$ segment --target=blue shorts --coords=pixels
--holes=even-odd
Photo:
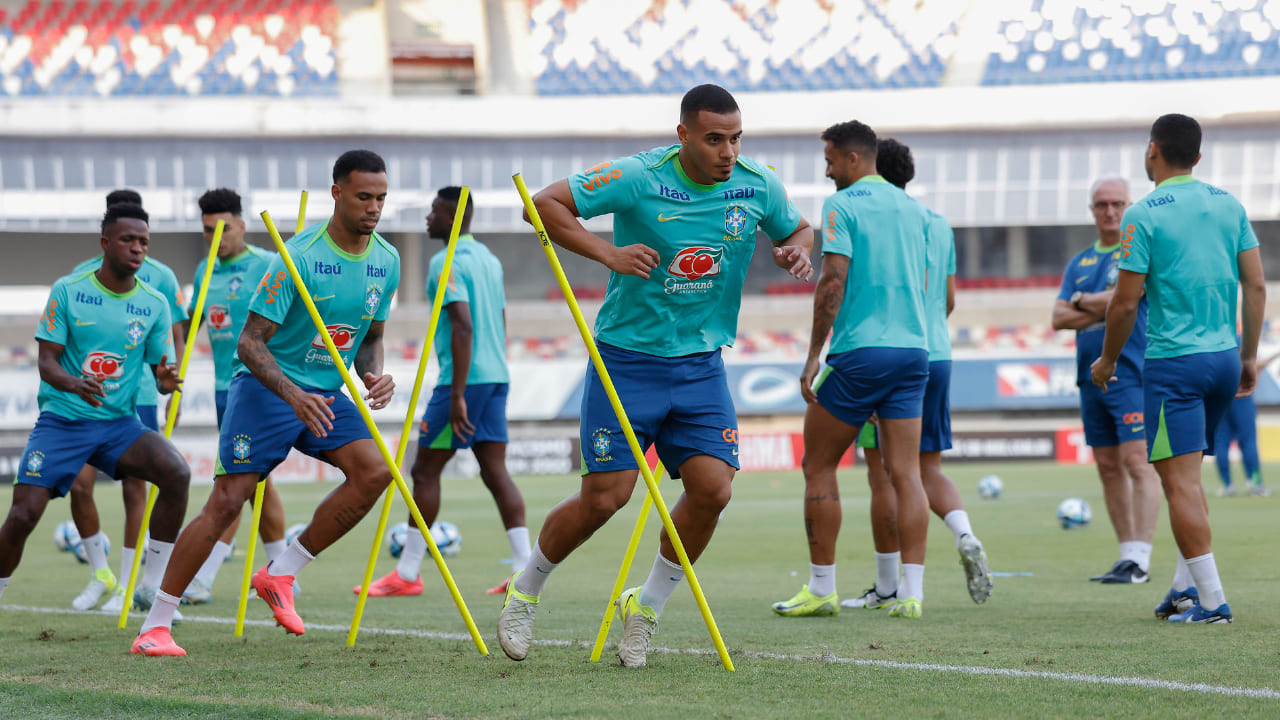
[[[952,363],[950,359],[929,362],[929,375],[922,402],[921,452],[941,452],[952,448],[952,437],[950,424],[949,395]],[[856,447],[864,449],[879,449],[877,427],[868,423],[864,423],[856,441]]]
[[[508,434],[506,410],[509,387],[507,383],[467,385],[464,395],[468,419],[476,430],[468,439],[456,436],[450,423],[451,385],[439,385],[435,387],[421,422],[418,443],[420,447],[432,449],[459,449],[471,447],[474,443],[493,442],[508,443]]]
[[[354,402],[340,391],[301,388],[306,392],[335,398],[330,408],[334,414],[333,427],[325,438],[316,437],[296,415],[290,405],[261,384],[252,374],[244,373],[233,378],[228,394],[224,420],[220,430],[218,456],[215,465],[215,475],[255,473],[265,476],[285,459],[292,448],[323,461],[330,462],[323,454],[357,440],[372,438]]]
[[[1144,365],[1144,413],[1154,421],[1145,428],[1149,461],[1154,462],[1189,453],[1204,451],[1212,455],[1214,435],[1239,386],[1241,369],[1238,349],[1233,348],[1217,352],[1194,354],[1170,358],[1146,359]]]
[[[157,406],[151,405],[137,405],[136,410],[137,416],[144,426],[150,430],[159,432],[160,428],[158,421],[158,417]]]
[[[854,427],[862,426],[873,413],[882,418],[901,419],[922,417],[924,396],[930,373],[927,351],[920,349],[888,348],[875,347],[858,349],[828,356],[828,367],[814,386],[819,404],[838,419]]]
[[[81,468],[87,463],[114,477],[118,477],[116,471],[119,458],[142,436],[151,431],[134,415],[108,420],[71,420],[51,413],[41,412],[23,453],[13,484],[34,485],[47,488],[57,497],[65,495],[69,490]]]
[[[669,359],[619,348],[601,343],[598,349],[641,447],[645,449],[653,445],[671,477],[678,478],[680,465],[691,457],[703,455],[719,458],[735,469],[739,469],[737,421],[720,350]],[[594,367],[592,363],[588,368],[581,406],[580,440],[585,474],[639,468]]]
[[[1080,409],[1087,445],[1094,448],[1111,447],[1134,440],[1145,440],[1144,403],[1143,386],[1135,384],[1109,384],[1106,393],[1091,383],[1080,385]]]
[[[228,391],[223,390],[221,391],[215,391],[215,407],[218,427],[221,428],[223,422],[223,418],[226,410]]]

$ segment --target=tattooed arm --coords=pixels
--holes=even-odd
[[[295,413],[317,437],[326,437],[335,416],[330,407],[334,398],[304,392],[285,375],[267,348],[267,343],[279,328],[278,324],[250,310],[237,344],[237,351],[239,358],[261,384],[291,406]]]
[[[354,361],[355,369],[362,379],[368,392],[364,396],[371,409],[379,409],[386,406],[394,393],[394,383],[393,376],[382,374],[384,353],[382,340],[384,331],[385,321],[372,321],[369,328],[358,349]]]
[[[814,296],[813,325],[808,356],[800,379],[802,395],[809,404],[817,401],[812,386],[819,369],[819,357],[830,333],[843,301],[850,259],[843,255],[828,253],[823,255],[822,270]]]

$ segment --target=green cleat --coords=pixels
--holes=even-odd
[[[789,617],[803,617],[834,616],[839,614],[841,608],[836,591],[822,597],[814,595],[805,584],[799,593],[788,600],[775,603],[771,607],[777,615]]]
[[[920,618],[922,614],[922,606],[921,601],[915,598],[907,598],[898,601],[894,606],[889,613],[891,617],[909,618],[912,619]]]

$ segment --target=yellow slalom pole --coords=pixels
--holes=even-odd
[[[395,457],[396,466],[403,464],[411,434],[417,405],[431,352],[445,293],[460,232],[470,188],[464,185],[461,190],[441,272],[439,278],[419,361],[417,372]],[[389,487],[382,508],[369,556],[347,641],[348,648],[354,646],[358,632],[386,526],[389,518],[394,496],[393,489]],[[433,538],[428,545],[441,568],[443,561],[439,559]],[[429,529],[423,533],[430,536]]]
[[[431,552],[480,654],[488,655],[487,648],[443,559],[413,499],[412,494],[373,419],[371,414],[332,339],[285,245],[268,212],[264,211],[261,215],[268,230],[298,292],[299,297],[304,303],[330,355],[343,378],[345,385],[392,475],[393,479],[405,500],[418,527],[423,533]]]
[[[734,671],[733,665],[696,576],[650,469],[593,338],[529,192],[520,173],[516,173],[512,178],[521,196],[527,214],[538,236],[602,384],[608,396],[646,485],[682,567],[685,571],[692,591],[722,663],[726,670]]]
[[[267,477],[262,477],[256,485],[251,515],[251,523],[250,527],[235,626],[234,637],[242,637],[244,622],[247,610],[249,588],[254,570],[256,548],[259,531]],[[298,215],[295,228],[295,236],[305,228],[305,219],[308,194],[306,190],[302,190]]]
[[[617,577],[590,657],[591,662],[599,662],[610,629],[617,600],[622,592],[635,554],[638,548],[652,503],[651,498],[646,493]],[[660,483],[664,470],[663,463],[659,461],[653,472],[656,483]]]
[[[118,628],[123,629],[127,626],[128,614],[133,604],[133,594],[135,589],[144,549],[143,544],[148,532],[150,517],[158,495],[157,485],[151,484],[148,493],[144,513],[140,527],[135,555],[126,587],[124,604],[118,622]],[[215,228],[206,263],[201,289],[198,294],[191,318],[191,327],[198,327],[202,316],[213,269],[224,228],[224,222],[220,219]],[[164,438],[170,438],[175,424],[182,396],[181,383],[169,405],[164,431]],[[188,337],[179,366],[179,380],[185,379],[189,362],[195,343]]]

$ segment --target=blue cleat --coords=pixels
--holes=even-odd
[[[1199,602],[1198,592],[1194,586],[1183,591],[1179,591],[1171,589],[1159,605],[1154,610],[1155,616],[1159,619],[1168,619],[1172,615],[1190,610],[1193,606],[1197,606]]]
[[[1205,610],[1200,604],[1193,605],[1190,609],[1180,613],[1168,616],[1168,622],[1213,624],[1218,623],[1233,623],[1233,616],[1227,603],[1224,603],[1212,611]]]

